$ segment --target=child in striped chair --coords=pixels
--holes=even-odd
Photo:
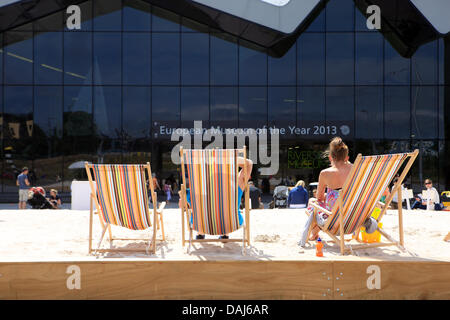
[[[252,168],[254,163],[249,159],[245,159],[242,157],[238,157],[238,165],[240,169],[238,176],[238,207],[241,202],[243,191],[247,185],[248,182],[251,176]],[[191,205],[190,200],[190,192],[188,186],[186,186],[186,191],[187,205],[189,206]],[[239,221],[239,225],[243,225],[243,217],[240,209],[238,209]],[[205,239],[205,234],[197,234],[196,239]],[[226,234],[219,236],[219,239],[227,239],[230,237]],[[182,207],[182,203],[181,190],[179,194],[180,196],[179,205],[180,209]],[[246,174],[244,174],[244,166],[246,166]],[[189,179],[186,179],[186,183],[188,183]],[[190,222],[192,224],[192,216]]]

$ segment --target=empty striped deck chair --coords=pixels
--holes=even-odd
[[[188,241],[185,237],[185,217],[187,221],[189,236],[189,253],[193,242],[243,242],[242,253],[249,242],[249,189],[246,185],[243,195],[245,200],[245,218],[243,224],[243,239],[193,239],[193,231],[208,235],[222,235],[232,233],[240,228],[238,211],[240,204],[238,200],[238,155],[242,154],[246,160],[246,147],[242,149],[226,149],[184,150],[180,147],[180,154],[183,183],[181,187],[182,207],[182,246]],[[191,205],[188,207],[187,195],[188,191]],[[186,180],[189,182],[187,191]],[[243,170],[247,170],[245,164]]]
[[[383,246],[396,245],[403,249],[404,244],[403,227],[402,207],[398,205],[399,233],[399,241],[395,240],[384,231],[378,228],[378,230],[389,242],[365,244],[346,246],[344,240],[344,235],[347,234],[359,233],[360,228],[364,223],[366,219],[370,217],[374,209],[378,205],[384,206],[377,219],[377,223],[381,220],[393,198],[394,194],[398,193],[398,203],[401,203],[401,185],[405,177],[418,154],[418,149],[411,153],[392,154],[371,156],[363,156],[359,154],[356,159],[336,202],[330,212],[322,207],[316,202],[310,202],[314,209],[314,220],[318,210],[327,213],[329,216],[324,225],[319,227],[339,244],[341,253],[342,254],[355,249],[361,249],[369,247],[379,247]],[[385,204],[378,202],[382,195],[393,179],[406,162],[406,164],[391,194],[387,198]]]
[[[150,163],[140,165],[88,164],[86,161],[85,166],[91,189],[89,233],[89,254],[93,251],[98,252],[121,251],[144,251],[148,253],[151,245],[152,247],[151,252],[156,253],[156,238],[157,230],[161,228],[162,234],[162,239],[157,240],[164,240],[163,210],[166,202],[162,202],[157,210],[157,198],[151,178],[152,177]],[[148,240],[148,246],[144,249],[119,248],[99,249],[107,229],[109,233],[110,247],[113,240],[144,240],[142,239],[125,239],[113,238],[111,230],[111,224],[133,230],[146,230],[153,226],[151,236]],[[103,230],[96,250],[92,248],[92,234],[93,214],[98,213]],[[151,216],[149,206],[149,200],[147,190],[147,181],[150,188],[153,206],[153,217]],[[95,202],[96,212],[92,209]]]

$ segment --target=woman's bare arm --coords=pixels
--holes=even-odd
[[[318,200],[323,202],[324,200],[325,202],[325,191],[326,187],[327,173],[323,171],[320,172],[318,184],[317,191],[316,195]]]
[[[238,183],[242,190],[244,190],[251,175],[253,164],[252,160],[248,159],[244,159],[243,157],[238,157],[238,166],[243,169],[241,169],[239,173],[238,179]],[[244,176],[244,164],[246,169],[246,173]]]

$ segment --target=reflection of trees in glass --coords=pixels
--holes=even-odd
[[[93,127],[92,120],[92,114],[82,111],[75,111],[71,112],[64,112],[64,136],[83,136],[92,135],[96,131]]]

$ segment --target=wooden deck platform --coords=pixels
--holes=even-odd
[[[169,261],[115,259],[105,259],[78,261],[16,262],[0,262],[0,300],[5,299],[224,299],[228,300],[239,299],[450,299],[450,262],[426,261],[384,261],[354,258],[343,261]]]

